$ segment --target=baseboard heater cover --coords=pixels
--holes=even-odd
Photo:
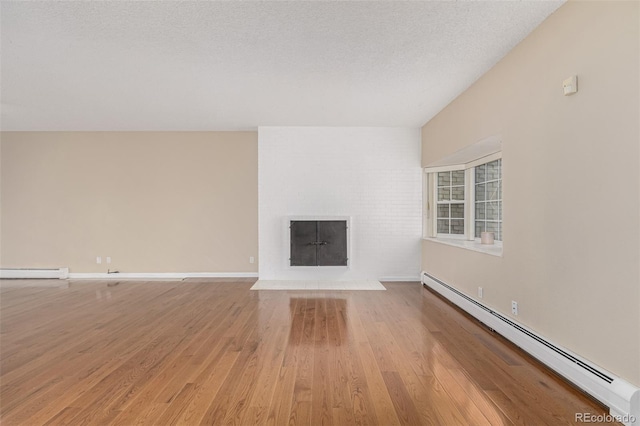
[[[594,365],[568,350],[560,347],[552,343],[520,324],[491,309],[449,285],[423,271],[420,276],[422,284],[432,289],[540,361],[572,383],[610,408],[610,414],[627,426],[640,426],[640,389],[624,380]]]
[[[48,269],[36,268],[2,268],[0,271],[0,278],[3,279],[67,279],[69,276],[69,268]]]

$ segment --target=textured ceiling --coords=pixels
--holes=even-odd
[[[258,126],[421,126],[491,67],[563,2],[534,1],[422,2],[202,2],[21,2],[1,1],[1,123],[3,130],[179,130],[254,129]]]

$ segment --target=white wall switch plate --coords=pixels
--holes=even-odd
[[[577,76],[575,75],[568,78],[563,81],[563,91],[565,96],[568,96],[577,93],[578,89],[577,88]]]

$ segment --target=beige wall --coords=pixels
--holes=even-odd
[[[0,263],[2,267],[69,267],[71,272],[106,272],[108,268],[126,272],[257,272],[257,132],[2,132],[0,141],[1,169],[1,220]],[[97,266],[95,256],[103,256],[103,264]],[[111,266],[104,263],[105,256],[113,257]],[[256,264],[249,264],[250,255],[256,258]]]
[[[503,142],[504,216],[504,256],[500,258],[423,240],[423,269],[475,297],[478,285],[484,287],[484,302],[509,316],[511,299],[519,302],[519,320],[548,338],[635,384],[640,385],[640,216],[639,2],[569,2],[551,16],[497,65],[433,119],[423,127],[423,166],[481,139],[500,133]],[[562,95],[562,79],[578,74],[579,93],[569,97]]]

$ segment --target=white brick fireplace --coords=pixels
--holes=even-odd
[[[419,280],[420,263],[421,215],[420,130],[412,128],[337,128],[315,127],[260,127],[259,132],[259,275],[261,280],[359,280],[376,279],[399,280]],[[349,267],[289,267],[288,262],[288,221],[290,217],[349,217]]]

